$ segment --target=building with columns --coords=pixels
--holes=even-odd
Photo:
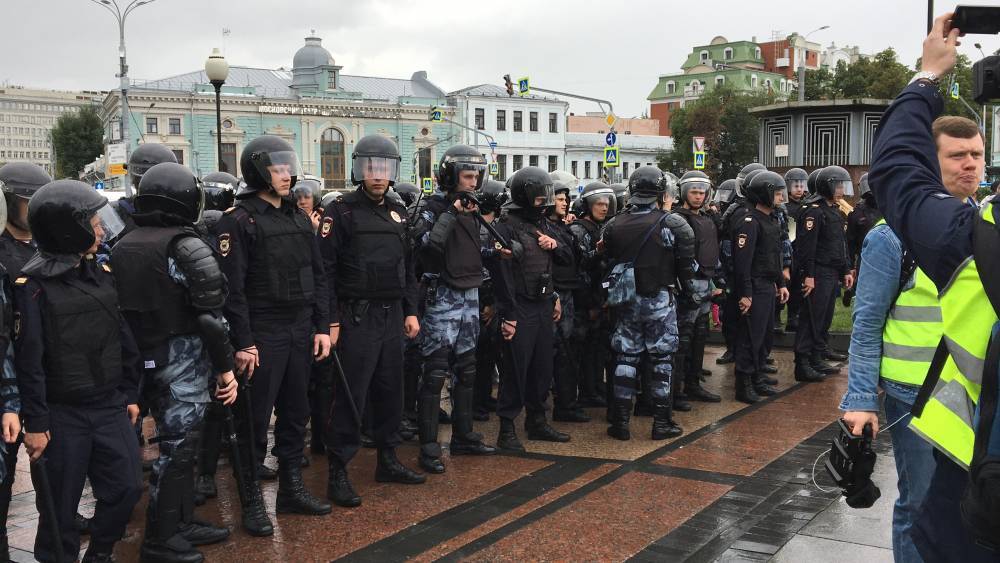
[[[217,158],[215,91],[203,70],[155,80],[133,80],[128,91],[129,114],[126,129],[131,150],[143,142],[160,142],[174,151],[180,161],[200,176],[221,168],[239,177],[239,161],[243,146],[252,139],[267,134],[282,136],[296,148],[305,173],[322,178],[327,189],[342,189],[350,185],[351,155],[355,143],[366,134],[382,134],[396,141],[402,156],[402,180],[430,177],[441,153],[460,140],[460,130],[447,123],[432,123],[429,109],[439,106],[446,118],[454,119],[455,109],[447,106],[446,93],[429,80],[425,71],[416,72],[408,79],[346,75],[317,37],[311,35],[294,55],[291,70],[232,66],[221,94],[221,159]],[[120,92],[116,90],[104,97],[101,114],[110,142],[119,141]],[[108,178],[108,188],[120,184],[120,178]]]

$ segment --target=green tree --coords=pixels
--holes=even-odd
[[[805,99],[811,101],[817,100],[830,99],[834,97],[834,75],[828,68],[821,68],[816,70],[807,70],[805,73]],[[797,95],[792,99],[797,99]]]
[[[76,178],[78,173],[87,164],[91,162],[103,152],[103,129],[96,107],[86,106],[75,112],[68,112],[61,115],[57,120],[51,132],[53,148],[56,158],[55,173],[56,178],[69,177]]]
[[[891,47],[870,57],[860,59],[852,64],[839,61],[834,71],[824,68],[806,72],[806,96],[807,100],[872,98],[881,99],[893,99],[905,87],[912,75],[913,70],[898,61],[898,55]]]

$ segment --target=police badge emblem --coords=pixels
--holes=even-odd
[[[748,235],[746,234],[740,234],[737,239],[737,244],[739,248],[744,248],[748,240]]]
[[[805,226],[807,231],[812,230],[814,226],[814,218],[811,217],[807,217],[805,221]]]
[[[322,238],[328,237],[332,230],[333,220],[330,216],[323,219],[323,224],[321,228],[320,234]]]
[[[222,234],[218,236],[219,244],[219,251],[222,256],[225,257],[227,256],[231,249],[231,237],[227,232],[226,234]]]
[[[390,216],[395,222],[399,223],[403,220],[402,219],[398,212],[394,210],[390,211]]]

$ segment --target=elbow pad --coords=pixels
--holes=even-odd
[[[222,316],[211,312],[205,312],[198,315],[197,319],[202,338],[203,345],[210,358],[212,365],[218,373],[234,370],[234,351],[229,339],[227,326]]]
[[[682,259],[693,258],[695,245],[695,238],[694,231],[681,215],[677,214],[671,214],[664,218],[664,225],[669,228],[674,238],[674,250],[677,257]]]
[[[446,242],[457,220],[456,214],[445,211],[438,215],[436,220],[428,235],[428,244],[436,251],[443,254],[445,250]]]
[[[175,244],[173,256],[178,268],[183,274],[187,281],[192,306],[197,309],[210,310],[220,309],[225,302],[227,291],[227,282],[212,249],[202,239],[195,237],[187,237],[179,239]]]

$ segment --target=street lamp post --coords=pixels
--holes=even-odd
[[[127,16],[137,8],[155,1],[156,0],[129,0],[122,9],[118,4],[118,0],[90,0],[94,3],[108,10],[116,19],[119,29],[119,56],[120,70],[118,75],[120,79],[121,105],[120,127],[121,139],[125,147],[126,161],[130,153],[127,130],[129,111],[127,97],[127,91],[129,86],[128,77],[128,68],[126,60],[125,35],[125,24]],[[127,196],[133,196],[129,177],[127,173],[123,178],[123,184]]]
[[[799,57],[798,74],[799,85],[798,92],[798,101],[802,102],[805,101],[805,61],[807,49],[805,45],[803,45],[803,56]],[[831,26],[824,25],[808,33],[803,36],[803,43],[807,42],[809,36],[810,34],[827,29]]]
[[[228,171],[224,169],[222,159],[222,140],[221,117],[221,89],[228,76],[229,66],[223,55],[218,48],[214,48],[212,53],[206,61],[205,66],[205,71],[208,78],[215,90],[215,94],[217,127],[216,133],[217,139],[217,159],[219,171]]]

